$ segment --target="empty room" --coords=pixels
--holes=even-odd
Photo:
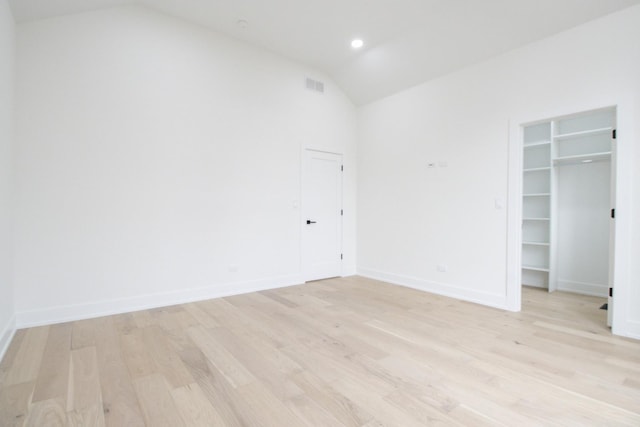
[[[0,0],[0,426],[417,426],[640,425],[640,0]]]

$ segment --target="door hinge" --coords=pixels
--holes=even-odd
[[[611,218],[614,219],[615,219],[615,208],[611,209]]]
[[[612,138],[615,139],[617,138],[617,129],[613,129],[612,134]]]
[[[613,297],[613,288],[609,288],[609,297]]]
[[[341,216],[343,216],[343,211],[341,208]]]
[[[340,255],[341,261],[343,258],[343,254]]]
[[[344,171],[344,167],[345,166],[341,165],[341,171]]]

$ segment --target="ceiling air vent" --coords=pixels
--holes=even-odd
[[[321,93],[324,93],[324,83],[320,81],[314,80],[310,78],[306,78],[306,87],[307,89]]]

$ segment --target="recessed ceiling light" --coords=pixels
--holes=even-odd
[[[353,39],[351,43],[352,48],[357,49],[358,49],[362,48],[364,44],[363,40],[359,39]]]
[[[591,159],[585,159],[587,160],[583,160],[582,163],[591,163],[594,161]]]
[[[248,24],[247,20],[241,19],[237,21],[237,25],[240,29],[244,29],[247,28]]]

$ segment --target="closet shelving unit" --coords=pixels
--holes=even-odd
[[[522,283],[526,285],[547,288],[551,291],[557,290],[556,247],[555,239],[557,234],[555,213],[557,204],[556,168],[563,165],[606,161],[611,158],[611,138],[614,114],[613,108],[565,117],[524,126],[523,145],[523,189],[522,256]]]
[[[550,266],[549,262],[550,258],[551,194],[551,174],[552,170],[551,155],[552,150],[551,123],[542,123],[525,128],[523,162],[523,213],[522,270],[523,282],[535,286],[546,286],[549,282]]]

